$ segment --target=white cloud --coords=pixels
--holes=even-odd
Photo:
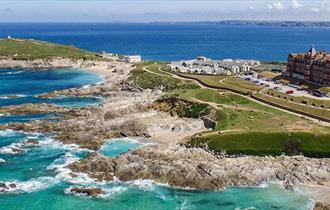
[[[254,6],[249,6],[249,10],[255,10]]]
[[[305,7],[297,0],[292,0],[292,8],[296,9]]]
[[[315,7],[311,8],[312,13],[313,12],[318,13],[320,12],[320,9],[318,7]]]
[[[280,11],[284,10],[285,7],[284,6],[281,2],[275,2],[273,3],[268,5],[268,9],[275,9]]]

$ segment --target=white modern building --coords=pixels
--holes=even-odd
[[[138,63],[142,61],[142,59],[140,55],[133,55],[129,56],[126,56],[126,61],[129,63]]]
[[[173,71],[181,72],[183,73],[202,74],[225,75],[229,75],[238,74],[242,72],[249,72],[251,67],[254,67],[260,65],[260,61],[254,60],[235,60],[231,59],[217,60],[212,60],[207,58],[203,56],[200,56],[193,60],[181,61],[173,62],[169,65]]]

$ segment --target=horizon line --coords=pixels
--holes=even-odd
[[[260,19],[260,20],[239,19],[235,20],[231,19],[226,19],[222,20],[201,20],[181,21],[180,20],[174,21],[115,21],[64,21],[0,21],[0,23],[132,23],[134,24],[139,23],[143,24],[154,23],[207,23],[228,22],[269,22],[278,23],[282,22],[289,23],[330,23],[330,20],[264,20]]]

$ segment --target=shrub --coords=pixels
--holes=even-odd
[[[291,156],[295,155],[299,155],[301,151],[301,147],[302,147],[301,141],[296,138],[290,138],[285,146],[285,150],[286,154]]]

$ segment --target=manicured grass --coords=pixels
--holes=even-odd
[[[263,71],[259,73],[260,76],[272,79],[277,77],[279,75],[270,71]]]
[[[234,87],[238,87],[244,90],[244,89],[254,91],[259,91],[264,88],[261,86],[259,86],[251,82],[247,81],[237,78],[231,78],[224,80],[223,83],[230,85]]]
[[[215,90],[205,89],[195,89],[191,90],[187,89],[189,90],[177,90],[171,93],[183,99],[189,100],[193,99],[197,99],[203,101],[215,103],[220,104],[228,104],[232,105],[239,104],[248,104],[253,102],[241,96],[228,92],[219,92]]]
[[[169,91],[177,89],[191,89],[200,88],[195,83],[174,78],[170,76],[164,75],[160,75],[148,72],[142,69],[145,67],[149,67],[154,65],[155,64],[147,63],[140,63],[142,64],[137,64],[135,69],[131,71],[130,77],[127,79],[132,82],[137,86],[143,89],[156,89],[165,91]]]
[[[197,147],[202,144],[207,143],[210,149],[214,151],[219,152],[226,150],[227,154],[234,155],[244,154],[249,155],[258,155],[262,156],[267,155],[280,155],[286,151],[285,147],[290,139],[297,139],[301,144],[301,151],[305,156],[314,157],[330,157],[330,135],[317,135],[309,133],[278,133],[256,132],[250,132],[252,133],[229,134],[225,134],[221,135],[217,134],[207,135],[202,136],[193,138],[190,142],[191,146]]]
[[[319,90],[326,93],[330,93],[330,87],[323,87],[319,88]]]
[[[264,100],[269,101],[276,104],[290,108],[294,110],[299,111],[317,116],[324,118],[330,119],[330,110],[328,109],[320,109],[296,103],[293,103],[289,101],[283,100],[282,99],[266,95],[259,93],[255,93],[254,96]]]
[[[207,75],[197,75],[189,74],[175,73],[178,75],[188,78],[194,79],[199,81],[205,85],[215,88],[231,90],[232,91],[243,94],[248,95],[257,90],[254,84],[250,83],[247,85],[246,81],[241,80],[230,76]],[[225,82],[229,79],[229,83]],[[239,83],[243,83],[239,85],[238,86]],[[224,81],[222,82],[219,81]]]
[[[97,57],[94,53],[71,46],[62,45],[45,42],[33,40],[13,39],[0,39],[0,56],[11,56],[15,59],[20,60],[48,59],[56,57],[78,59],[82,58],[87,59],[93,59]]]

